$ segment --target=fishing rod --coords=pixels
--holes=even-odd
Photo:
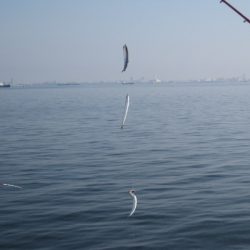
[[[248,22],[250,25],[250,19],[248,18],[239,11],[233,6],[225,0],[221,0],[220,3],[224,3],[229,7],[235,12],[239,15],[244,19],[244,22]]]

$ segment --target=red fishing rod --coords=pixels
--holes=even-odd
[[[220,3],[224,2],[222,3],[224,3],[229,7],[235,12],[239,15],[244,19],[244,22],[248,22],[250,25],[250,19],[244,15],[233,6],[225,0],[221,0]]]

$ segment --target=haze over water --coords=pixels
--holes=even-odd
[[[248,249],[250,244],[250,197],[249,193],[250,177],[250,133],[249,129],[250,115],[250,84],[189,84],[162,84],[158,85],[136,84],[131,86],[118,84],[99,84],[64,87],[42,88],[20,88],[0,89],[0,112],[1,116],[0,137],[0,150],[1,182],[23,186],[21,190],[5,187],[0,188],[0,249],[37,249],[42,250],[67,249]],[[126,93],[130,94],[130,106],[124,130],[120,129]],[[132,200],[128,192],[133,187],[136,191],[139,204],[134,215],[128,218],[132,205]]]
[[[183,1],[148,0],[140,1],[129,0],[125,1],[109,0],[104,1],[94,0],[75,1],[59,0],[52,1],[48,0],[14,0],[10,1],[1,1],[0,27],[1,31],[0,55],[0,81],[10,82],[12,78],[15,83],[62,82],[87,82],[127,80],[131,78],[150,80],[156,77],[162,80],[170,80],[211,79],[241,77],[250,78],[249,71],[250,58],[249,53],[250,27],[248,23],[243,23],[243,19],[218,0],[208,1],[193,0]],[[250,17],[250,1],[242,0],[227,0],[244,14]],[[125,74],[121,76],[121,71],[123,66],[122,49],[123,44],[127,44],[130,56],[128,69]]]

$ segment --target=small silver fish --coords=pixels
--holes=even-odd
[[[122,72],[125,72],[129,61],[128,49],[126,43],[123,47],[124,61],[124,66]]]
[[[121,129],[123,129],[127,115],[130,103],[129,95],[127,93],[125,101],[125,108],[122,122]]]
[[[2,186],[7,186],[16,188],[21,189],[23,188],[19,186],[6,183],[0,183]]]
[[[135,190],[129,190],[129,193],[130,195],[133,199],[133,204],[132,209],[129,215],[130,216],[132,216],[134,213],[136,209],[137,205],[137,198],[135,194]]]

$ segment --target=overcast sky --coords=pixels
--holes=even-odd
[[[49,81],[65,82],[74,81],[80,82],[87,81],[112,81],[121,79],[138,78],[152,79],[156,76],[165,80],[182,80],[212,77],[228,77],[245,75],[250,78],[250,25],[244,21],[224,4],[220,4],[218,0],[0,0],[0,80],[7,81],[13,78],[15,82],[26,83]],[[250,0],[230,0],[228,1],[242,11],[246,16],[250,17]],[[130,53],[130,61],[126,72],[122,74],[123,60],[122,46],[126,43]]]

